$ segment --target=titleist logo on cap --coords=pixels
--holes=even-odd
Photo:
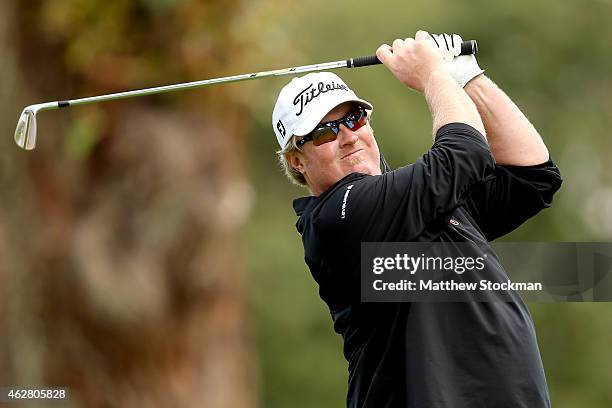
[[[314,99],[324,93],[334,90],[340,90],[349,91],[348,87],[343,84],[337,84],[334,82],[329,83],[319,82],[316,88],[311,84],[299,93],[296,96],[293,102],[295,106],[299,105],[299,110],[296,114],[296,116],[300,116],[302,114],[304,107]]]

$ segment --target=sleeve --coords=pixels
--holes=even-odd
[[[562,179],[558,168],[550,160],[539,165],[531,166],[496,166],[494,174],[483,183],[474,188],[467,199],[466,208],[472,216],[488,240],[491,241],[512,231],[541,210],[551,206],[554,193],[561,187]]]
[[[476,185],[483,182],[494,170],[494,161],[485,138],[474,127],[461,123],[452,123],[444,126],[438,130],[434,144],[427,153],[412,164],[384,174],[380,176],[364,177],[352,185],[338,191],[335,199],[330,200],[332,211],[324,211],[332,216],[326,220],[320,219],[319,223],[333,228],[344,237],[349,237],[363,241],[407,241],[414,240],[433,224],[440,224],[440,231],[444,225],[443,220],[445,215],[464,203],[470,190]]]

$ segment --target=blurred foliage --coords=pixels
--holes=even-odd
[[[612,11],[612,1],[600,0],[558,2],[521,0],[510,2],[426,0],[355,3],[348,1],[327,2],[318,0],[298,5],[284,18],[284,38],[307,55],[292,62],[293,66],[372,54],[380,44],[413,35],[417,29],[460,33],[464,39],[477,39],[480,48],[479,65],[514,99],[542,134],[565,181],[552,206],[503,239],[513,241],[609,241],[612,237],[612,177],[606,166],[612,151],[612,140],[608,137],[612,122],[612,54],[608,51],[612,28],[608,21]],[[269,80],[264,98],[260,103],[251,139],[250,170],[258,198],[247,236],[262,370],[263,399],[265,407],[340,407],[344,402],[347,378],[341,338],[333,332],[329,315],[306,266],[290,200],[308,192],[288,183],[274,162],[277,145],[269,123],[276,95],[286,79]],[[538,304],[529,304],[536,326],[554,407],[612,407],[612,370],[612,304]],[[393,168],[413,161],[430,146],[431,120],[422,96],[401,86],[383,67],[337,71],[358,94],[374,104],[374,128],[379,143]]]
[[[2,152],[8,156],[0,185],[5,193],[0,208],[0,254],[0,310],[11,310],[0,315],[4,335],[0,344],[0,384],[66,384],[71,387],[73,406],[252,406],[256,388],[250,331],[245,314],[242,254],[237,248],[238,229],[245,221],[250,208],[249,189],[244,181],[243,146],[253,94],[261,83],[246,87],[218,87],[210,92],[193,92],[95,105],[40,116],[40,147],[30,154],[17,150],[7,137]],[[265,39],[284,7],[256,2],[207,0],[194,2],[152,1],[32,1],[26,6],[10,0],[0,6],[1,43],[12,51],[0,67],[15,72],[10,78],[13,86],[0,117],[7,134],[11,134],[22,98],[32,101],[62,99],[222,75],[252,65],[254,60],[268,55]]]

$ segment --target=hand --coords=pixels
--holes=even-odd
[[[376,54],[379,59],[392,73],[396,78],[409,87],[422,92],[426,88],[432,73],[439,72],[448,75],[448,71],[444,65],[443,55],[441,49],[437,48],[428,33],[424,31],[417,31],[415,38],[397,39],[395,40],[392,47],[386,44],[381,45],[377,50]]]
[[[459,35],[455,34],[451,35],[445,34],[440,35],[430,34],[430,42],[440,49],[444,59],[446,68],[449,73],[462,88],[471,80],[484,72],[478,65],[475,55],[460,55],[462,39]]]

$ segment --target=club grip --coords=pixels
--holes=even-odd
[[[348,68],[356,68],[366,66],[381,64],[381,62],[375,54],[370,56],[365,56],[347,59],[346,63]],[[475,40],[462,41],[460,55],[468,55],[472,54],[476,55],[478,51],[477,41]]]
[[[471,54],[476,55],[478,52],[478,46],[476,40],[469,40],[467,41],[463,41],[461,45],[461,48],[460,55],[469,55]]]
[[[365,56],[347,59],[347,67],[350,68],[354,68],[373,65],[380,64],[381,64],[381,62],[377,57],[376,55],[372,55],[368,56]]]

